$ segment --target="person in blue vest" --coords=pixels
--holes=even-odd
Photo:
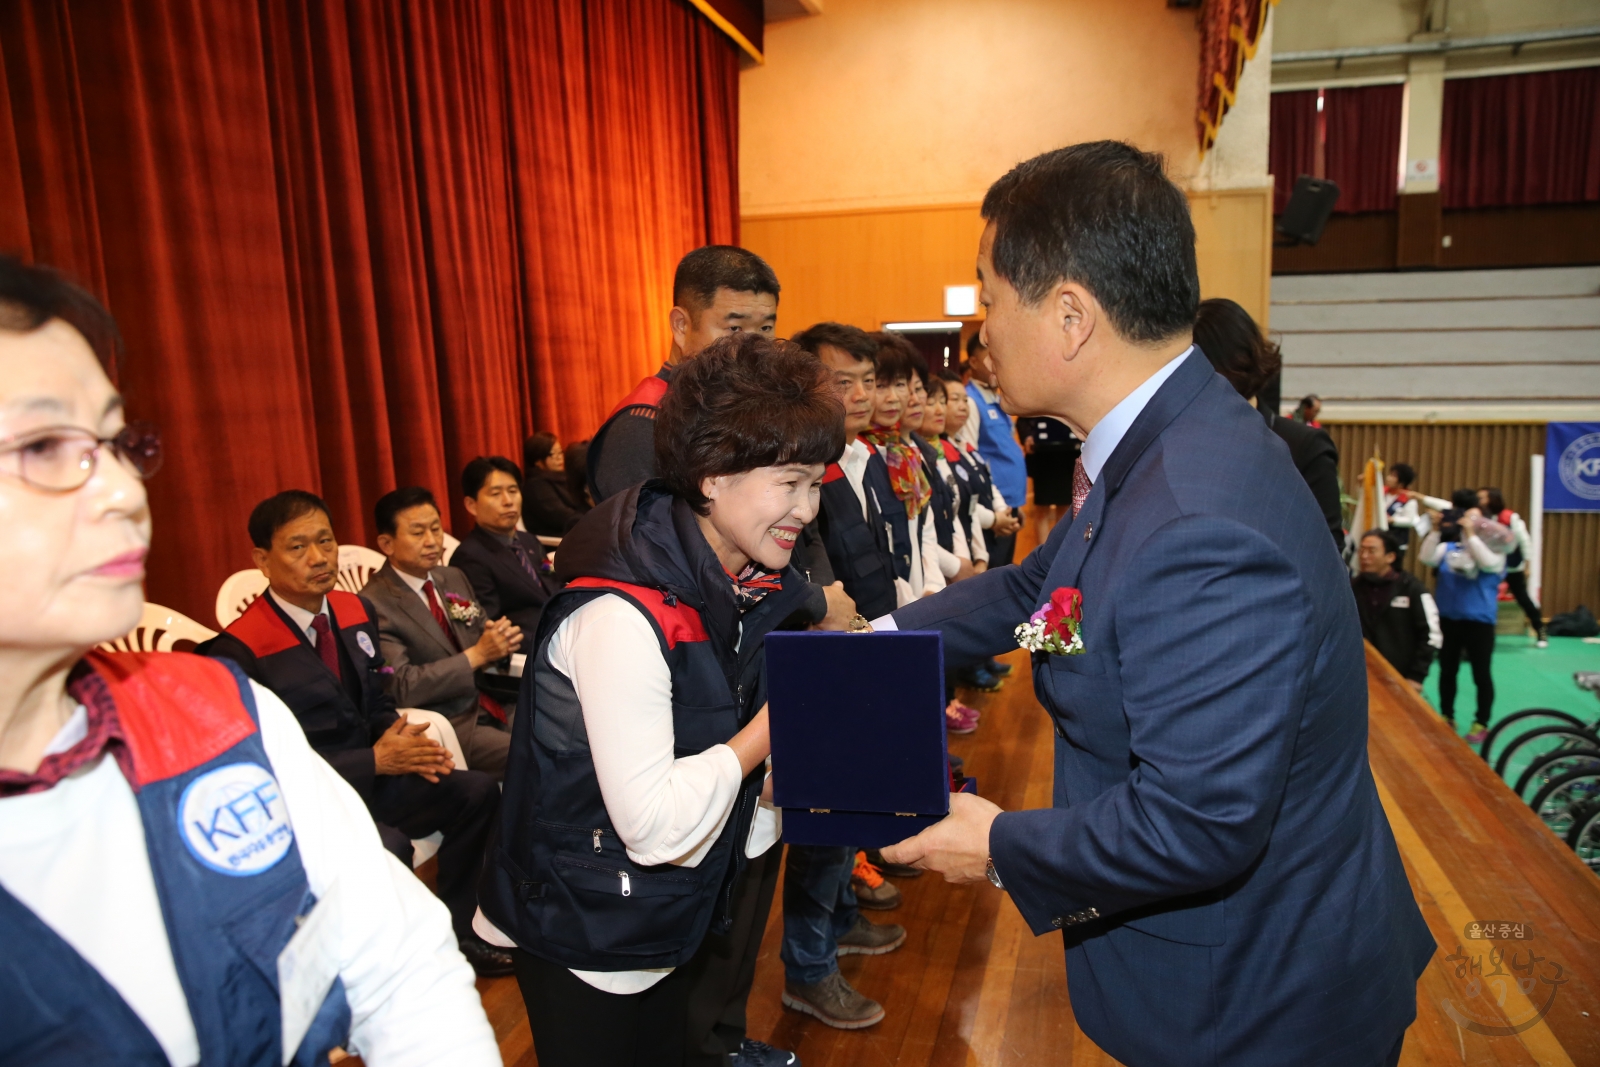
[[[1420,560],[1438,573],[1434,597],[1439,614],[1442,644],[1439,654],[1440,714],[1454,725],[1458,672],[1463,656],[1469,661],[1476,693],[1476,708],[1472,726],[1466,737],[1470,744],[1480,743],[1487,734],[1495,694],[1492,667],[1498,609],[1498,589],[1506,574],[1507,556],[1495,550],[1484,536],[1506,529],[1485,519],[1478,506],[1478,495],[1468,487],[1452,492],[1452,509],[1428,514],[1433,526],[1420,546]]]
[[[443,833],[437,857],[437,892],[450,911],[462,953],[482,976],[509,975],[512,961],[504,951],[482,941],[472,930],[477,883],[499,799],[495,780],[484,772],[454,767],[449,751],[424,735],[425,725],[401,718],[388,691],[391,670],[382,659],[378,611],[367,598],[336,589],[338,548],[325,502],[309,492],[289,489],[258,504],[248,520],[254,560],[271,584],[223,633],[199,646],[199,653],[229,660],[253,680],[273,690],[293,712],[312,747],[348,782],[366,805],[387,848],[409,867],[413,856],[411,840]]]
[[[546,610],[528,662],[507,770],[500,842],[481,895],[482,910],[511,944],[541,1067],[625,1067],[682,1063],[691,991],[708,952],[725,956],[733,943],[759,943],[766,909],[738,907],[749,866],[777,846],[778,813],[763,801],[768,745],[763,638],[807,595],[807,582],[790,561],[800,530],[816,516],[823,470],[844,448],[843,410],[814,355],[754,333],[716,341],[679,370],[655,425],[659,477],[614,496],[590,511],[563,543],[556,566],[567,583]],[[725,1052],[741,1065],[795,1063],[745,1038]],[[753,977],[754,950],[741,955],[745,983]]]
[[[1003,408],[1001,395],[994,378],[982,332],[973,333],[967,344],[970,379],[966,388],[977,415],[977,449],[988,465],[993,482],[1007,506],[1020,512],[1027,499],[1027,480],[1026,457],[1016,436],[1011,416]],[[1015,532],[1010,535],[995,535],[989,546],[991,568],[1011,564],[1015,549]]]
[[[326,1065],[335,1047],[358,1051],[372,1065],[500,1064],[495,1039],[441,903],[387,855],[359,797],[310,747],[293,715],[273,693],[222,662],[182,653],[105,653],[95,647],[132,631],[140,622],[152,520],[143,483],[161,465],[161,440],[151,427],[129,422],[111,379],[118,345],[115,324],[95,299],[51,272],[0,257],[0,550],[26,561],[0,588],[0,654],[6,665],[0,696],[0,1032],[0,1064],[59,1067],[112,1063],[137,1067]]]

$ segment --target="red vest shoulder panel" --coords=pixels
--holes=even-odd
[[[709,639],[699,612],[680,601],[669,606],[663,593],[657,589],[603,578],[581,577],[568,583],[567,588],[611,588],[627,594],[648,610],[664,634],[669,650],[681,641],[695,642]]]
[[[301,643],[301,639],[274,609],[268,599],[264,592],[224,631],[241,641],[259,658],[294,648]]]
[[[328,603],[335,620],[340,627],[359,625],[371,621],[359,595],[333,589],[327,595]]]
[[[822,480],[822,484],[828,484],[846,477],[839,464],[832,463],[827,466]]]
[[[205,657],[181,653],[109,653],[95,650],[86,658],[109,689],[132,756],[140,786],[176,776],[214,758],[256,732],[257,727],[243,701],[234,675],[224,665]]]
[[[658,406],[668,389],[668,382],[655,375],[651,375],[639,383],[613,408],[607,418],[614,416],[626,408],[638,405]]]

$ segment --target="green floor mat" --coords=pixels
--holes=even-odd
[[[1572,679],[1575,671],[1600,671],[1600,644],[1590,644],[1579,638],[1550,638],[1548,649],[1537,649],[1531,636],[1499,636],[1491,664],[1496,692],[1491,723],[1524,708],[1543,707],[1566,711],[1589,723],[1600,718],[1600,698],[1577,688]],[[1464,734],[1471,728],[1476,706],[1476,688],[1472,680],[1469,664],[1463,660],[1458,676],[1455,719],[1458,732]],[[1435,708],[1439,707],[1437,660],[1424,685],[1424,696]]]

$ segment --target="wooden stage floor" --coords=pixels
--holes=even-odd
[[[1493,1065],[1511,1067],[1600,1067],[1600,880],[1590,873],[1388,667],[1369,650],[1371,710],[1370,758],[1414,891],[1440,947],[1418,986],[1418,1019],[1407,1035],[1402,1065]],[[797,1051],[805,1067],[1053,1065],[1083,1067],[1115,1064],[1073,1024],[1060,936],[1033,937],[1007,896],[988,887],[955,887],[925,875],[898,883],[905,897],[899,910],[870,916],[903,924],[910,934],[903,948],[885,957],[845,957],[841,969],[854,986],[885,1005],[886,1020],[867,1031],[841,1032],[781,1007],[781,892],[769,919],[749,1009],[751,1035]],[[985,794],[1006,809],[1047,806],[1051,795],[1053,732],[1031,692],[1024,653],[1009,657],[1017,669],[1001,692],[973,697],[985,713],[978,732],[950,741]],[[515,980],[510,978],[479,982],[507,1067],[529,1067],[537,1062]],[[1470,922],[1522,923],[1531,940],[1469,940],[1463,933]]]

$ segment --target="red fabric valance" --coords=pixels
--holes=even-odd
[[[1449,209],[1600,201],[1600,66],[1567,70],[1448,80],[1445,87],[1440,167],[1444,207]]]
[[[266,4],[149,0],[15,0],[0,7],[0,243],[70,273],[102,296],[123,325],[129,353],[122,382],[133,414],[162,424],[172,457],[151,486],[156,529],[148,596],[207,622],[222,578],[250,564],[244,520],[256,501],[290,486],[323,493],[342,541],[370,544],[373,501],[399,484],[430,486],[462,525],[457,478],[466,460],[489,451],[519,458],[521,438],[537,427],[571,440],[591,433],[615,399],[656,366],[664,353],[672,271],[679,256],[702,243],[737,241],[737,49],[705,19],[679,0],[585,3],[578,0],[285,0]]]
[[[1224,116],[1233,103],[1239,77],[1247,60],[1253,58],[1270,9],[1279,0],[1205,0],[1200,13],[1201,51],[1199,69],[1197,132],[1202,157],[1214,142]]]

